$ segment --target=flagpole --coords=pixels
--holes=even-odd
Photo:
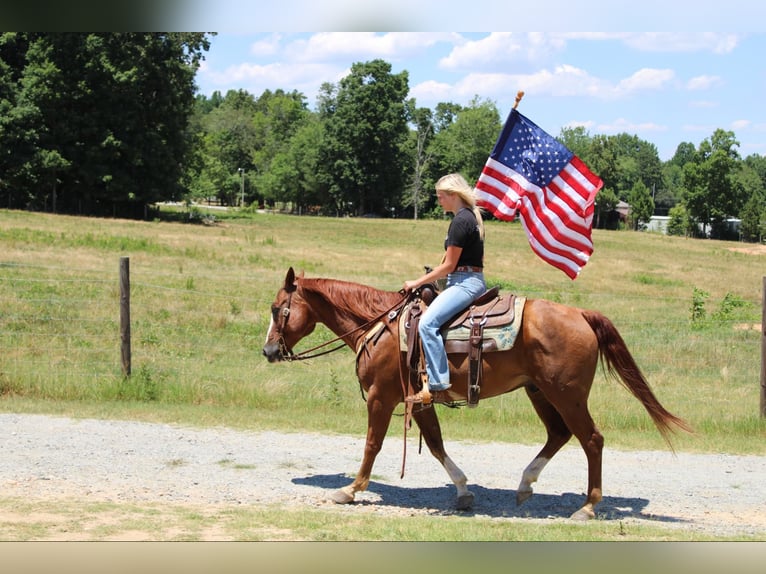
[[[513,107],[514,111],[517,107],[523,97],[525,93],[525,92],[520,90],[517,93]]]

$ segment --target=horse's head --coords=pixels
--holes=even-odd
[[[283,287],[279,290],[271,307],[271,320],[263,350],[263,354],[270,363],[291,358],[293,346],[313,331],[316,325],[316,320],[305,301],[298,293],[298,282],[300,278],[296,278],[292,266],[287,273]]]

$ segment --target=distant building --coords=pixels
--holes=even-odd
[[[735,218],[729,218],[725,220],[725,229],[723,230],[724,236],[720,239],[736,240],[740,239],[740,235],[741,219]],[[652,216],[646,226],[646,231],[658,233],[667,234],[667,229],[670,218],[669,216]],[[710,226],[707,225],[704,237],[710,237]],[[698,228],[701,236],[703,233],[703,225],[699,223]]]
[[[618,214],[620,222],[627,223],[627,221],[631,211],[631,206],[627,203],[623,201],[619,201],[616,206],[615,210]]]
[[[646,226],[646,231],[658,233],[667,234],[667,230],[668,224],[670,220],[670,216],[652,216]]]

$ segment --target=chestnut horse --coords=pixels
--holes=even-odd
[[[483,353],[482,400],[521,388],[525,390],[547,431],[547,442],[523,472],[517,492],[517,505],[533,495],[532,485],[548,462],[574,434],[585,452],[588,466],[588,483],[586,503],[571,516],[575,519],[595,518],[594,508],[601,500],[603,438],[589,413],[587,402],[599,359],[643,405],[672,450],[669,438],[672,427],[692,431],[685,421],[667,411],[656,398],[612,322],[599,312],[571,307],[541,299],[526,299],[522,322],[515,344],[510,350]],[[296,276],[291,267],[272,305],[272,318],[263,352],[270,362],[294,359],[292,348],[321,322],[357,354],[357,373],[360,384],[367,394],[368,430],[362,463],[353,483],[334,492],[331,498],[337,503],[353,503],[355,493],[367,489],[375,459],[380,450],[395,408],[404,400],[398,321],[389,317],[389,312],[404,303],[403,293],[383,291],[369,286],[337,280]],[[457,489],[457,508],[471,508],[474,496],[466,487],[466,477],[446,453],[435,407],[414,409],[412,414],[432,455],[443,465]],[[465,354],[449,356],[451,381],[450,399],[459,402],[467,399],[467,384],[454,384],[466,380],[469,363]]]

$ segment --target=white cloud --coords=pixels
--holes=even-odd
[[[380,58],[392,61],[397,61],[421,52],[439,42],[450,42],[459,41],[460,36],[452,33],[431,33],[393,32],[381,34],[372,32],[329,32],[310,35],[308,39],[296,40],[285,47],[285,56],[294,61],[327,61],[342,60],[347,64],[350,59],[356,60]]]
[[[645,68],[636,72],[629,77],[624,79],[619,82],[615,89],[615,95],[631,94],[638,91],[649,90],[656,90],[661,89],[674,79],[675,75],[673,71],[668,69],[655,69]]]
[[[522,89],[526,94],[544,95],[558,97],[592,97],[602,99],[614,99],[629,96],[637,92],[662,89],[676,77],[671,70],[643,69],[615,84],[590,74],[585,70],[569,65],[559,65],[552,70],[544,69],[532,74],[476,73],[468,74],[450,88],[443,84],[439,84],[440,93],[448,94],[465,100],[479,93],[485,98],[494,99],[505,99],[510,94]],[[433,90],[431,83],[426,83],[429,87],[419,85],[412,89],[415,95],[425,95]]]
[[[467,40],[456,45],[449,55],[439,60],[439,67],[448,70],[466,70],[485,69],[489,67],[508,64],[512,62],[525,61],[539,61],[564,48],[566,44],[565,37],[561,35],[541,33],[494,32],[479,40]]]
[[[753,123],[749,120],[741,119],[743,120],[736,120],[731,123],[731,128],[733,131],[740,130],[747,130],[751,125]]]
[[[575,128],[580,127],[585,128],[588,132],[595,124],[595,122],[591,120],[583,121],[577,120],[573,120],[564,124],[563,128]]]
[[[548,60],[554,55],[563,52],[570,41],[595,42],[620,41],[634,50],[648,52],[686,53],[693,52],[710,52],[716,54],[726,54],[732,52],[739,44],[742,37],[735,34],[709,33],[607,33],[603,32],[547,33],[493,32],[480,39],[458,42],[449,55],[440,60],[439,67],[449,70],[484,70],[492,66],[522,62],[538,62]]]
[[[419,105],[433,105],[439,102],[454,101],[454,90],[452,84],[434,81],[426,81],[411,87],[409,96],[417,99]],[[420,102],[429,102],[427,104]]]
[[[214,85],[219,87],[224,92],[230,89],[243,89],[257,96],[267,89],[299,90],[310,99],[316,95],[321,84],[328,81],[335,82],[348,73],[348,69],[320,64],[294,64],[281,62],[264,65],[245,63],[230,67],[220,72],[208,71],[207,76]]]
[[[722,79],[718,76],[707,75],[703,75],[689,79],[686,84],[687,89],[696,91],[709,89],[723,85]]]
[[[267,57],[275,55],[279,52],[282,36],[283,35],[274,33],[267,37],[254,42],[250,47],[250,54],[257,57]]]
[[[621,133],[636,133],[659,132],[665,132],[669,127],[650,122],[645,122],[637,123],[629,121],[623,118],[620,118],[610,123],[604,123],[600,124],[596,127],[596,131],[600,133],[612,134]]]

